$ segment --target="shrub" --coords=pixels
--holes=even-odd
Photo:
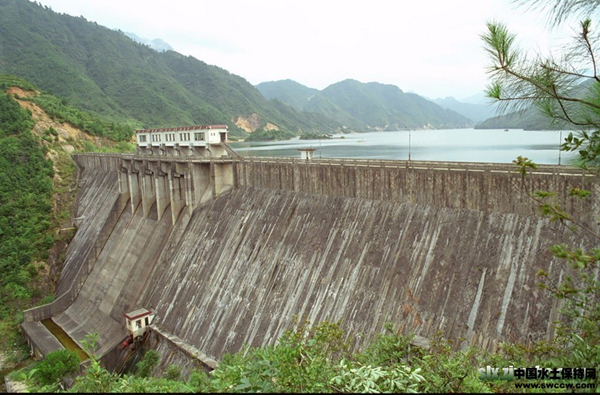
[[[181,375],[181,370],[179,366],[175,365],[170,365],[167,369],[164,375],[164,377],[168,380],[172,380],[174,381],[179,379]]]
[[[331,383],[338,392],[350,393],[413,392],[417,392],[417,385],[425,379],[419,374],[420,368],[413,370],[410,367],[398,364],[394,366],[384,368],[380,366],[374,367],[370,365],[366,366],[358,364],[354,368],[344,360],[340,361],[340,370],[338,375],[331,379]]]
[[[150,376],[154,368],[158,365],[159,355],[155,350],[149,350],[144,356],[142,360],[136,365],[137,371],[136,376],[144,378]]]
[[[80,360],[76,353],[66,349],[62,349],[51,352],[47,355],[45,359],[40,362],[34,377],[36,377],[40,385],[50,385],[55,383],[65,376],[75,372],[78,368]]]
[[[346,355],[349,345],[345,335],[339,323],[323,322],[312,327],[307,320],[296,320],[296,329],[286,331],[280,339],[278,345],[261,348],[251,348],[247,347],[235,354],[225,356],[217,369],[211,373],[211,391],[222,392],[330,392],[330,380],[335,376],[336,370],[335,361]]]

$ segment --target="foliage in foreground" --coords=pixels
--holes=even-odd
[[[60,349],[50,353],[38,364],[37,368],[31,371],[34,377],[38,382],[42,386],[55,384],[62,378],[77,371],[80,362],[79,358],[75,352],[65,349]]]
[[[600,365],[600,357],[577,352],[578,345],[566,345],[566,341],[575,339],[574,335],[561,334],[553,343],[541,342],[531,347],[515,344],[502,344],[498,353],[489,353],[470,347],[458,351],[452,341],[436,337],[431,340],[429,350],[411,345],[411,336],[400,335],[391,325],[386,325],[386,332],[375,337],[363,351],[354,354],[348,351],[352,338],[341,329],[340,323],[325,322],[312,326],[306,321],[298,322],[295,329],[286,331],[275,346],[259,347],[245,347],[239,352],[225,356],[216,370],[208,374],[198,370],[183,378],[178,367],[171,364],[159,378],[149,376],[158,362],[158,354],[151,349],[138,364],[136,373],[119,376],[102,368],[91,351],[91,362],[81,376],[77,377],[68,392],[263,392],[317,392],[321,393],[342,392],[434,392],[438,393],[459,392],[516,392],[515,382],[501,381],[482,381],[478,375],[478,368],[489,365],[494,367],[532,367],[538,365],[544,367],[591,367]],[[23,375],[29,379],[30,391],[54,392],[62,390],[54,375],[52,384],[43,384],[36,378],[39,367]]]

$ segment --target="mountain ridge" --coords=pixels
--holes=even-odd
[[[489,118],[495,116],[497,107],[494,103],[486,104],[480,104],[464,102],[452,97],[447,97],[443,98],[438,98],[432,101],[444,108],[452,110],[470,119],[476,123],[484,121]]]
[[[163,40],[159,38],[153,39],[149,39],[141,37],[131,32],[124,32],[124,34],[133,40],[139,43],[147,45],[153,49],[159,52],[163,52],[171,50],[174,50],[168,43]]]
[[[137,128],[166,127],[175,125],[221,123],[229,125],[231,137],[244,138],[257,131],[264,133],[265,138],[285,139],[301,134],[380,130],[451,128],[471,127],[475,123],[453,109],[445,108],[416,94],[405,92],[397,86],[375,82],[364,83],[349,79],[330,85],[322,90],[306,87],[291,80],[264,82],[255,87],[245,79],[217,66],[209,65],[201,60],[172,51],[158,52],[145,44],[139,44],[121,31],[116,31],[79,17],[56,13],[49,8],[26,0],[3,0],[0,4],[0,73],[15,75],[29,80],[42,89],[62,98],[73,106]]]
[[[278,99],[299,110],[322,114],[341,123],[346,127],[369,130],[396,130],[406,128],[452,128],[473,126],[473,122],[454,111],[445,109],[430,101],[414,93],[405,93],[398,86],[376,82],[363,83],[353,79],[347,79],[330,85],[321,90],[310,88],[291,80],[269,81],[256,85],[257,89],[268,99]]]

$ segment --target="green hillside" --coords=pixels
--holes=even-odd
[[[476,129],[505,129],[544,130],[561,130],[570,129],[570,126],[565,123],[552,123],[550,119],[546,117],[535,108],[530,108],[523,112],[513,112],[508,114],[490,118],[480,123],[475,126]]]
[[[49,231],[51,224],[51,203],[53,169],[52,162],[44,158],[44,153],[36,138],[32,135],[31,130],[34,124],[29,113],[24,109],[9,95],[0,92],[0,272],[0,321],[9,318],[19,308],[32,297],[32,282],[39,271],[33,264],[34,260],[42,258],[43,251],[49,249],[55,240]]]
[[[4,369],[29,356],[30,348],[23,341],[19,326],[23,318],[22,310],[54,301],[55,283],[65,258],[69,242],[75,231],[71,221],[76,197],[76,168],[70,156],[74,150],[83,151],[121,152],[134,150],[134,145],[122,140],[130,140],[133,130],[130,125],[117,123],[87,112],[73,108],[60,99],[47,93],[41,92],[29,81],[0,73],[0,356]]]
[[[177,125],[224,123],[228,125],[233,136],[247,134],[234,124],[238,118],[258,114],[260,121],[259,129],[270,123],[277,125],[282,131],[295,134],[303,130],[323,129],[329,132],[341,126],[323,117],[307,116],[266,99],[246,80],[218,67],[209,65],[192,57],[187,57],[173,51],[157,52],[147,46],[135,42],[120,31],[114,31],[80,17],[76,17],[55,13],[50,9],[25,0],[1,0],[0,5],[0,74],[10,74],[29,79],[38,87],[64,99],[75,107],[97,113],[116,121],[129,123],[135,127],[161,127]]]
[[[292,80],[288,80],[264,82],[257,85],[256,88],[268,99],[278,99],[290,105],[298,111],[304,111],[305,107],[314,96],[320,94],[317,89],[307,87]]]
[[[329,86],[321,91],[315,90],[289,80],[259,84],[257,87],[266,98],[277,98],[298,109],[324,115],[352,129],[363,130],[377,129],[382,130],[394,130],[406,128],[452,128],[472,126],[472,121],[451,110],[444,109],[432,102],[412,93],[405,93],[396,86],[377,83],[363,83],[353,80],[345,80]]]

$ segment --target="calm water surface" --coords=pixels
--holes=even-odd
[[[409,156],[409,137],[410,139],[410,158],[414,160],[509,163],[518,156],[524,156],[540,164],[559,164],[559,145],[561,141],[561,131],[524,131],[519,129],[503,130],[449,129],[451,130],[425,130],[374,132],[339,135],[327,140],[305,140],[293,139],[288,141],[270,142],[250,142],[230,143],[241,155],[254,156],[301,157],[298,148],[316,148],[315,156],[325,158],[397,159],[406,160]],[[560,153],[562,165],[568,163],[578,154],[569,152]],[[569,132],[562,131],[562,139],[567,136]]]

